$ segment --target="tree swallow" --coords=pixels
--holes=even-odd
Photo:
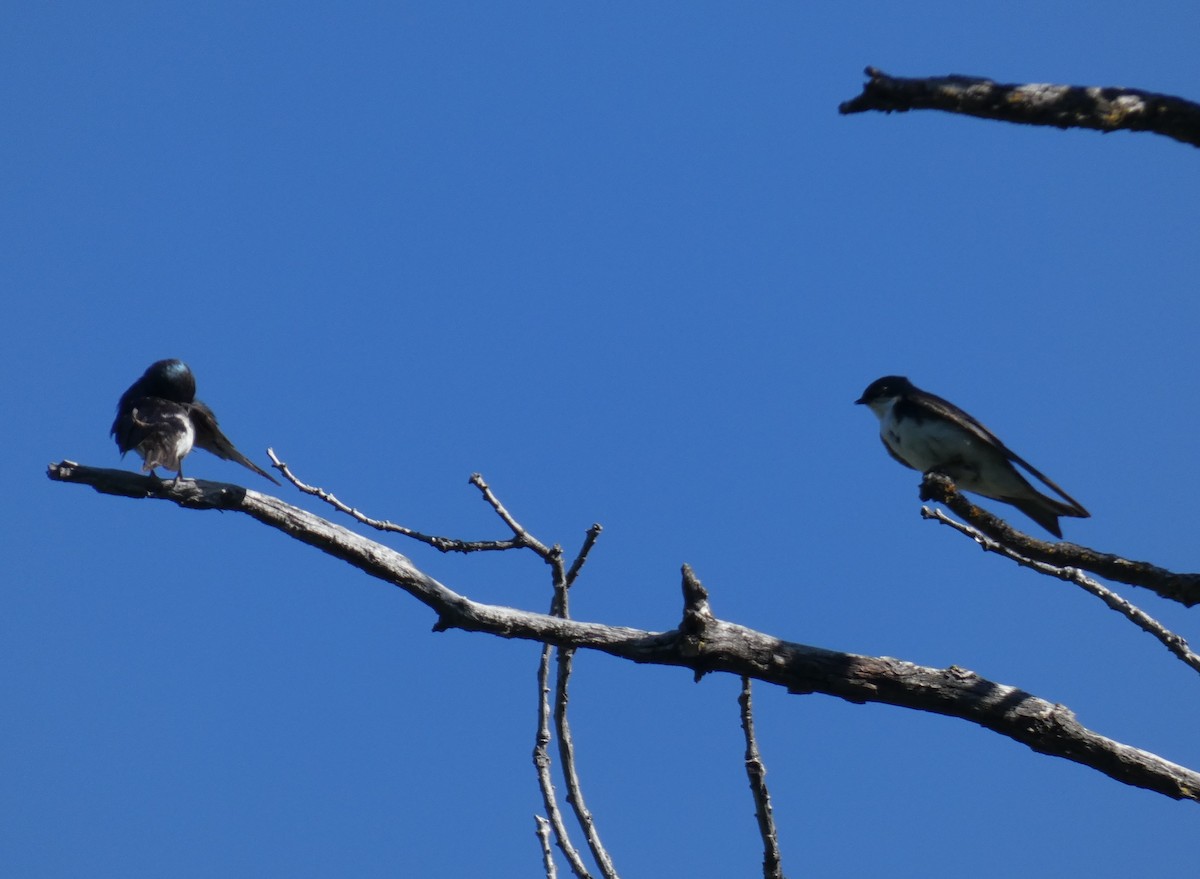
[[[1014,506],[1055,536],[1062,537],[1057,517],[1064,516],[1086,518],[1091,514],[1053,482],[1011,450],[989,430],[971,416],[948,401],[917,388],[906,377],[886,376],[871,383],[855,403],[867,405],[880,420],[880,436],[889,454],[902,464],[923,473],[936,471],[952,479],[958,487]],[[1013,465],[1018,465],[1061,497],[1064,502],[1041,494]]]
[[[278,485],[278,481],[239,452],[220,429],[216,417],[209,407],[195,398],[195,379],[188,366],[177,358],[155,362],[120,398],[115,419],[110,431],[122,455],[134,449],[143,460],[143,471],[154,475],[154,469],[160,466],[176,472],[176,480],[182,477],[182,460],[197,446],[221,458],[239,463]]]

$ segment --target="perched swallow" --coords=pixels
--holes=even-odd
[[[855,403],[867,405],[880,420],[880,436],[889,454],[902,464],[923,473],[934,471],[950,477],[959,488],[1013,505],[1056,537],[1062,537],[1057,517],[1064,516],[1086,518],[1091,514],[1053,482],[1011,450],[990,431],[971,416],[946,400],[917,388],[906,377],[886,376],[871,383]],[[1018,465],[1061,497],[1065,503],[1040,493],[1013,465]]]
[[[156,466],[176,471],[176,479],[182,478],[182,460],[197,446],[221,458],[239,463],[278,485],[278,481],[239,452],[220,429],[216,417],[208,406],[195,398],[195,379],[187,365],[176,359],[156,361],[120,398],[115,419],[110,431],[122,455],[134,449],[143,460],[143,471],[153,474]]]

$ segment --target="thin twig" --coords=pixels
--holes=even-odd
[[[427,535],[409,528],[384,520],[373,519],[344,503],[331,493],[303,482],[294,475],[287,464],[282,462],[269,447],[267,453],[276,469],[280,471],[288,481],[301,491],[316,497],[359,522],[380,531],[400,534],[422,542],[444,552],[454,552],[501,551],[520,548],[524,545],[519,540],[497,541],[465,541],[447,537]]]
[[[936,520],[971,538],[986,551],[997,553],[1023,566],[1044,574],[1075,584],[1104,602],[1108,607],[1124,616],[1131,622],[1160,641],[1171,653],[1195,671],[1200,672],[1200,656],[1189,649],[1187,641],[1181,636],[1172,632],[1152,617],[1125,599],[1096,581],[1086,576],[1080,569],[1070,566],[1058,566],[1026,557],[1015,550],[984,534],[972,526],[952,519],[940,510],[922,507],[923,518]]]
[[[554,551],[539,541],[512,516],[493,492],[480,473],[474,473],[468,481],[479,490],[485,500],[512,531],[518,543],[527,546],[545,560],[550,561]]]
[[[543,816],[535,816],[536,832],[542,850],[544,870],[548,879],[556,879],[557,873],[552,851],[550,837],[550,824]]]
[[[572,807],[600,871],[606,879],[618,879],[611,857],[602,842],[592,814],[586,805],[576,766],[573,740],[567,718],[568,684],[573,664],[574,650],[560,647],[558,654],[555,711],[556,730],[561,768],[567,790],[567,801]]]
[[[741,711],[741,722],[746,743],[745,766],[755,805],[755,813],[764,850],[763,865],[764,879],[784,879],[780,852],[769,792],[765,781],[766,771],[757,744],[754,727],[750,677],[743,676],[741,693],[738,700]]]
[[[580,879],[591,879],[591,875],[587,869],[578,850],[571,842],[558,805],[550,767],[551,763],[548,748],[550,740],[549,669],[550,656],[554,648],[548,644],[543,646],[537,675],[539,695],[537,733],[533,757],[544,806],[557,843],[574,875]]]
[[[565,577],[565,584],[568,588],[573,585],[603,529],[599,523],[594,523],[588,530],[583,544]]]

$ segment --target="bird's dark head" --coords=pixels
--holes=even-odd
[[[185,363],[177,359],[166,359],[155,362],[147,368],[143,375],[130,390],[138,397],[155,397],[183,404],[188,404],[194,401],[196,388],[193,374]]]
[[[866,389],[856,403],[868,405],[890,401],[912,390],[914,386],[905,376],[885,376],[874,381]]]

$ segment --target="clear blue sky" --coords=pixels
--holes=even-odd
[[[476,538],[505,535],[466,480],[478,470],[540,538],[575,548],[593,520],[607,529],[573,597],[578,618],[663,630],[678,622],[680,563],[693,564],[721,616],[798,642],[966,669],[1068,705],[1093,729],[1192,767],[1200,766],[1200,679],[1079,590],[1021,571],[918,516],[917,477],[885,456],[872,415],[851,403],[874,377],[898,372],[968,408],[1093,512],[1063,525],[1070,540],[1195,571],[1197,262],[1200,151],[1155,136],[1030,129],[934,114],[838,116],[837,103],[858,94],[867,63],[898,75],[977,74],[1004,80],[1135,86],[1200,99],[1199,11],[1190,3],[1047,5],[736,3],[59,4],[12,5],[0,38],[3,349],[6,580],[0,617],[0,873],[36,877],[536,876],[534,817],[541,809],[531,765],[537,646],[460,633],[432,634],[433,614],[403,594],[241,517],[108,497],[45,479],[49,460],[124,467],[107,433],[117,396],[155,358],[184,358],[236,444],[265,466],[269,444],[301,475],[367,511],[430,532]],[[787,867],[793,876],[990,877],[1194,872],[1200,808],[1128,787],[959,721],[758,687],[758,722]],[[735,681],[580,655],[571,706],[588,800],[624,876],[748,877],[761,859],[741,757]],[[473,598],[539,610],[549,606],[548,575],[532,557],[450,557],[394,539],[423,569]],[[198,451],[188,473],[272,489],[257,476]],[[1197,614],[1125,588],[1148,611],[1196,641]]]

